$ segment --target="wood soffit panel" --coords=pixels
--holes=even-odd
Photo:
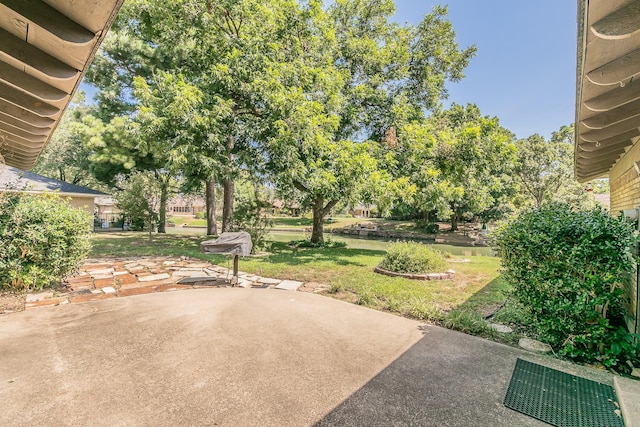
[[[606,175],[622,156],[640,137],[640,2],[636,0],[578,0],[578,42],[576,116],[575,174],[577,179],[583,182]]]
[[[27,170],[34,166],[41,152],[53,133],[87,69],[119,10],[125,0],[0,0],[0,155],[6,164]]]

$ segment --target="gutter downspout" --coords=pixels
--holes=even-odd
[[[578,136],[580,123],[579,118],[582,102],[582,88],[583,84],[586,50],[587,32],[589,4],[589,0],[577,0],[578,5],[577,24],[577,42],[578,48],[576,58],[576,99],[574,137],[574,177],[581,183],[576,171],[577,159],[577,153],[579,145],[579,140]]]

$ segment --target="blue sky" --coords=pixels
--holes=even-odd
[[[476,103],[484,115],[498,116],[502,125],[522,139],[536,132],[549,139],[552,132],[574,121],[576,65],[576,25],[577,9],[575,0],[449,0],[449,2],[428,0],[396,0],[397,11],[396,20],[415,24],[437,4],[448,5],[450,20],[456,33],[456,39],[462,48],[475,44],[479,50],[464,73],[466,77],[459,83],[449,85],[449,101],[461,104]]]

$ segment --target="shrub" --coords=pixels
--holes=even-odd
[[[252,242],[252,253],[256,253],[259,250],[267,249],[270,243],[268,237],[268,233],[269,229],[272,225],[272,221],[263,209],[265,204],[255,199],[239,199],[233,214],[234,228],[235,231],[246,231],[251,236]]]
[[[0,287],[10,287],[16,289],[41,289],[55,284],[77,268],[90,249],[89,235],[91,231],[92,219],[90,215],[82,210],[74,208],[54,194],[35,195],[15,192],[0,194]]]
[[[398,242],[389,246],[387,253],[379,265],[380,268],[391,271],[401,273],[419,273],[441,272],[447,270],[447,263],[444,256],[441,252],[421,243],[413,242]]]
[[[439,232],[439,227],[438,223],[424,220],[417,220],[416,223],[417,227],[422,229],[425,233],[432,234],[438,234]]]
[[[436,223],[429,223],[425,225],[424,230],[426,233],[433,234],[438,234],[439,232],[439,225]]]
[[[320,242],[315,243],[308,239],[295,240],[291,241],[287,244],[289,247],[296,248],[344,248],[347,246],[346,242],[340,241],[335,241],[330,238],[328,238]]]
[[[119,208],[123,210],[130,219],[132,230],[137,231],[145,229],[148,231],[150,240],[152,231],[154,231],[158,221],[158,214],[160,205],[161,191],[160,185],[158,180],[152,172],[136,172],[130,175],[128,179],[121,184],[122,189],[117,196]]]
[[[623,220],[613,218],[602,208],[583,211],[575,210],[565,204],[555,203],[522,213],[510,222],[499,227],[493,235],[504,269],[505,278],[512,284],[514,297],[527,310],[541,339],[549,344],[563,356],[586,362],[600,362],[606,366],[626,369],[626,363],[637,355],[632,336],[627,330],[625,324],[625,297],[623,289],[625,282],[632,280],[633,263],[630,251],[634,232]]]

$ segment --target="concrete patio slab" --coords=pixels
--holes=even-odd
[[[229,288],[225,289],[198,289],[185,292],[168,292],[22,312],[0,319],[0,425],[24,426],[43,425],[111,425],[147,426],[204,425],[263,426],[312,425],[422,337],[417,322],[312,294]]]
[[[504,407],[502,403],[516,359],[520,357],[612,385],[613,377],[605,372],[593,370],[474,337],[310,293],[278,291],[267,289],[207,288],[180,292],[166,292],[32,310],[0,318],[0,425],[24,426],[41,425],[167,426],[182,425],[267,426],[346,425],[350,426],[395,425],[442,426],[540,426],[547,425]]]
[[[640,427],[640,380],[620,377],[614,377],[614,383],[616,392],[620,400],[620,404],[626,427]]]

